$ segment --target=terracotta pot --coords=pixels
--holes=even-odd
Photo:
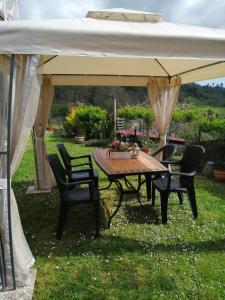
[[[75,139],[75,143],[80,144],[82,144],[84,141],[85,137],[83,136],[75,136],[74,139]]]
[[[151,155],[151,149],[149,148],[141,148],[141,151],[147,154]]]
[[[214,170],[214,179],[219,182],[225,182],[225,170]]]

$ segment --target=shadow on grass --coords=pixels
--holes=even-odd
[[[61,241],[54,241],[54,248],[53,255],[58,257],[71,256],[78,256],[88,254],[96,255],[102,257],[106,257],[110,255],[115,257],[123,255],[125,253],[137,253],[137,252],[141,254],[154,253],[158,255],[160,253],[169,253],[173,254],[178,253],[182,254],[215,253],[224,252],[225,246],[225,239],[221,239],[213,241],[203,241],[189,242],[169,244],[159,243],[147,242],[135,239],[117,236],[102,236],[97,240],[92,239],[85,237],[80,236],[80,240],[75,240],[72,235],[68,240],[68,236],[63,238]],[[38,251],[38,255],[47,258],[49,252],[40,248]],[[32,246],[33,249],[38,248],[38,245],[33,243]]]
[[[55,234],[57,226],[58,220],[60,201],[60,195],[57,187],[52,189],[51,193],[26,194],[26,190],[30,184],[29,182],[15,182],[13,185],[25,233],[33,235],[34,236],[45,239],[51,238]],[[94,209],[93,204],[89,203],[87,204],[83,204],[71,206],[67,219],[65,230],[69,234],[75,235],[86,234],[89,238],[93,237],[95,228],[94,215]],[[100,216],[102,228],[105,228],[107,223],[107,218],[101,202],[100,203]]]
[[[182,242],[174,240],[167,243],[162,243],[152,240],[148,241],[144,241],[140,239],[120,236],[110,229],[105,230],[108,217],[105,212],[105,208],[101,205],[101,217],[102,231],[100,239],[94,241],[94,224],[93,205],[82,205],[72,207],[67,222],[62,240],[58,241],[54,238],[58,219],[59,205],[59,194],[56,188],[49,194],[37,194],[29,195],[25,194],[26,189],[29,184],[28,182],[20,182],[20,184],[15,184],[18,203],[25,235],[32,250],[35,255],[47,258],[50,252],[53,256],[82,255],[80,254],[90,253],[102,256],[112,255],[117,256],[121,255],[125,252],[156,253],[160,252],[165,253],[203,253],[224,252],[225,246],[225,238],[215,240],[199,241],[186,241]],[[128,223],[133,223],[148,224],[153,222],[147,211],[138,205],[133,206],[134,198],[123,206]]]
[[[156,220],[152,212],[152,209],[159,218],[159,214],[158,207],[150,208],[150,205],[147,203],[143,203],[142,201],[142,206],[139,205],[139,202],[137,205],[135,202],[136,199],[133,199],[133,202],[127,203],[125,203],[124,207],[124,211],[126,218],[127,219],[129,223],[146,224],[155,224]]]

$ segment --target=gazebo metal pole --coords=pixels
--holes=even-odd
[[[11,136],[12,116],[12,103],[13,87],[15,63],[15,56],[14,54],[11,56],[10,71],[9,92],[8,97],[8,105],[7,126],[7,194],[8,214],[8,219],[9,239],[10,253],[11,267],[12,273],[13,289],[16,289],[15,273],[14,264],[13,248],[12,239],[12,232],[11,211],[11,177],[10,164],[11,164],[10,160],[11,140]]]
[[[0,242],[0,270],[1,286],[1,291],[4,291],[5,290],[6,278],[5,280],[6,275],[5,270],[5,264],[4,253],[2,239]]]
[[[117,101],[115,97],[113,100],[113,111],[114,125],[114,137],[116,140],[116,131],[117,127],[116,129],[117,125],[116,127],[117,113]]]
[[[35,137],[35,133],[34,126],[31,133],[32,133],[32,139],[33,149],[34,157],[35,167],[37,182],[37,187],[38,191],[40,189],[39,174],[38,169],[37,156],[36,141]]]

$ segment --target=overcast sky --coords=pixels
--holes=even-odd
[[[165,21],[181,23],[225,29],[225,0],[148,0],[140,0],[136,1],[128,0],[38,0],[34,1],[30,0],[18,0],[19,8],[19,15],[21,19],[35,19],[58,18],[63,18],[84,17],[88,10],[93,10],[113,8],[122,8],[146,11],[149,12],[157,12],[162,14]],[[222,81],[225,85],[225,77]]]
[[[225,28],[225,0],[148,0],[140,0],[136,1],[128,0],[78,0],[38,0],[34,1],[30,0],[18,0],[20,14],[20,18],[25,19],[56,18],[84,17],[88,10],[114,8],[123,8],[153,12],[163,13],[164,20],[190,24],[221,28]]]

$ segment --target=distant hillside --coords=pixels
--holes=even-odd
[[[225,106],[225,89],[223,86],[223,84],[214,86],[208,86],[210,85],[203,86],[193,83],[194,84],[189,84],[183,85],[180,92],[180,97],[178,97],[182,100],[186,99],[190,97],[195,100],[201,104],[211,105],[218,106],[218,107]]]
[[[52,115],[53,118],[60,115],[65,115],[69,103],[83,102],[84,103],[102,106],[111,112],[113,103],[112,99],[115,97],[117,100],[117,106],[119,107],[128,104],[148,105],[147,88],[127,87],[72,87],[62,86],[56,88],[53,106]],[[225,89],[222,84],[214,86],[203,86],[195,83],[191,84],[182,85],[179,97],[179,102],[194,103],[197,105],[201,104],[212,105],[219,107],[225,107]]]
[[[80,101],[80,102],[103,106],[107,108],[111,103],[113,98],[116,98],[118,101],[118,106],[122,106],[126,104],[141,104],[147,102],[147,90],[144,88],[110,87],[66,87],[62,86],[56,88],[55,95],[55,101],[57,102],[62,100],[68,103]]]

